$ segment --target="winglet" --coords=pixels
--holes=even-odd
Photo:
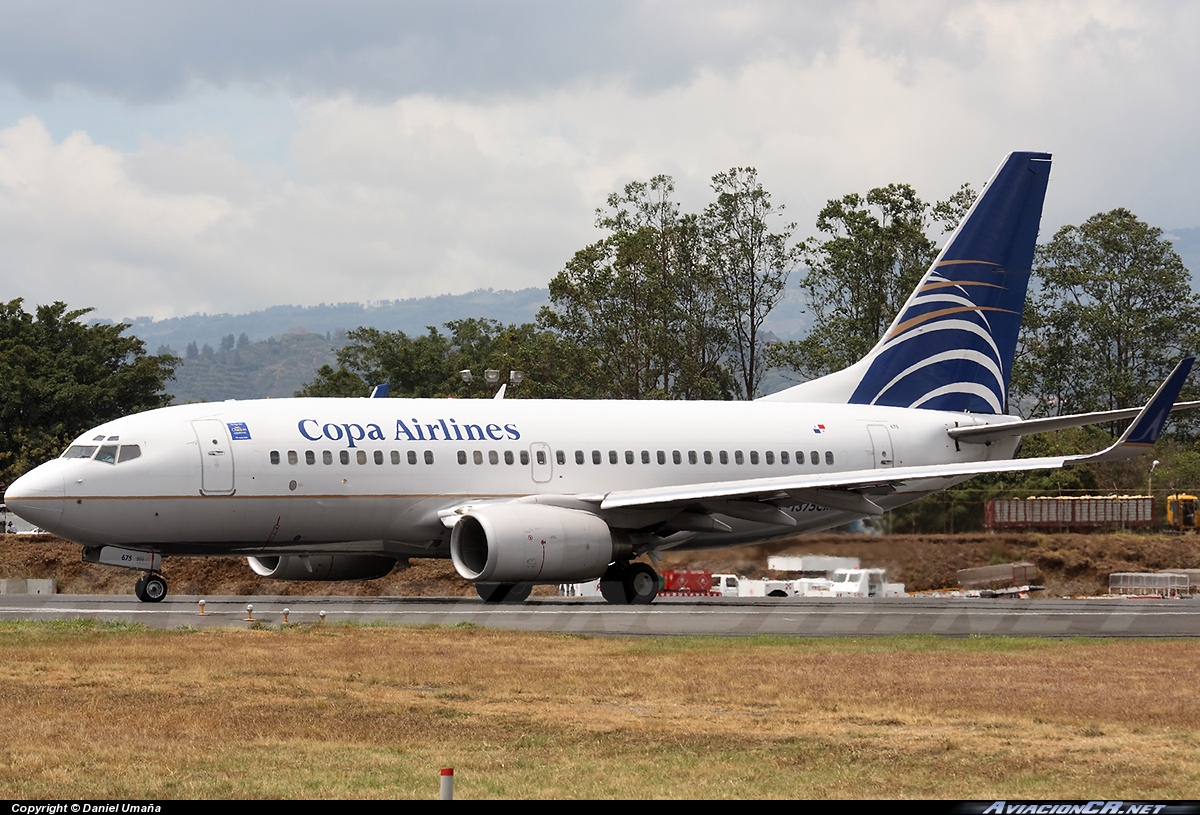
[[[1172,411],[1173,406],[1195,362],[1195,357],[1187,357],[1181,360],[1118,440],[1106,450],[1087,456],[1071,457],[1068,462],[1074,464],[1131,458],[1143,453],[1157,441]]]

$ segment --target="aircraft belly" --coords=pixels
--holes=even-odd
[[[305,501],[275,496],[204,496],[170,497],[86,498],[72,504],[56,533],[67,539],[86,544],[166,544],[202,540],[217,544],[230,542],[261,547],[356,540],[398,540],[425,541],[445,531],[437,521],[436,508],[412,514],[407,511],[422,501],[392,496],[307,496]],[[414,518],[410,525],[399,521],[408,515]]]

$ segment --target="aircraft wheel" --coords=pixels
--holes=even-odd
[[[145,587],[147,576],[143,575],[136,581],[134,589],[136,598],[142,602],[147,602],[147,598],[145,590]]]
[[[786,592],[782,590],[775,590],[767,594],[768,597],[777,598],[784,598],[788,596]]]
[[[144,602],[158,603],[167,595],[168,589],[167,582],[162,576],[155,574],[144,576],[143,596],[139,598]]]
[[[528,583],[508,584],[486,583],[476,583],[475,587],[478,594],[486,603],[519,603],[524,601],[530,596],[533,585]]]
[[[623,581],[629,604],[649,604],[657,597],[661,584],[657,572],[649,565],[642,563],[633,563],[626,569]]]
[[[617,605],[626,605],[630,602],[624,579],[626,568],[614,563],[606,570],[599,583],[599,587],[601,594],[607,602]]]

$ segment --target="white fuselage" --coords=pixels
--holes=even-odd
[[[595,496],[621,490],[880,468],[882,476],[891,466],[949,464],[1010,457],[1017,442],[957,446],[945,431],[956,426],[1008,419],[931,411],[857,405],[804,403],[351,399],[283,399],[175,406],[121,418],[87,432],[71,447],[117,446],[116,455],[54,459],[23,476],[8,490],[14,511],[48,531],[84,545],[120,545],[171,554],[268,553],[347,551],[447,556],[448,531],[439,514],[466,504],[540,496]],[[728,519],[732,532],[685,533],[673,546],[719,546],[827,528],[864,516],[804,502],[781,506],[798,521],[795,527]],[[909,483],[875,499],[880,506],[892,509],[962,478]]]

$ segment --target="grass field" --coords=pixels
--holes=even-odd
[[[436,798],[440,767],[455,767],[457,798],[1125,798],[1200,798],[1200,702],[1194,689],[1200,641],[1070,641],[910,638],[857,640],[774,638],[601,638],[457,628],[298,626],[272,630],[159,630],[78,622],[0,624],[0,707],[5,735],[0,751],[0,798]]]

